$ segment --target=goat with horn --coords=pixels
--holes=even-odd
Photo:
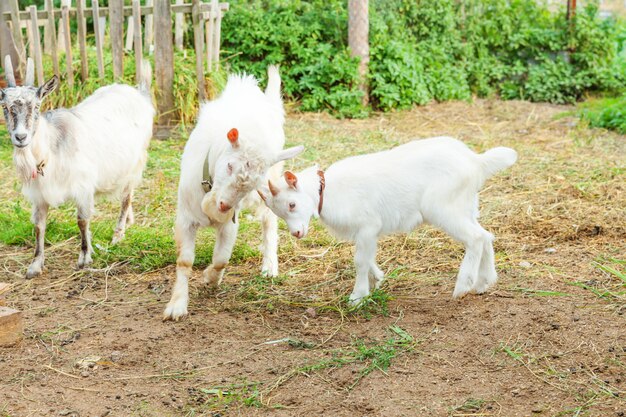
[[[113,244],[122,239],[127,225],[133,223],[132,199],[133,191],[140,181],[147,158],[147,149],[151,138],[155,113],[150,94],[151,71],[148,63],[143,63],[145,76],[137,89],[127,85],[115,84],[100,88],[78,105],[70,109],[58,109],[40,113],[40,107],[44,98],[58,87],[60,81],[55,75],[40,87],[34,87],[34,74],[33,61],[29,57],[24,85],[16,86],[11,60],[8,55],[4,61],[8,88],[0,89],[0,101],[14,150],[14,161],[18,176],[22,183],[22,192],[32,204],[32,218],[36,235],[35,256],[27,271],[27,279],[42,274],[44,262],[44,239],[48,209],[69,201],[75,202],[77,209],[77,219],[82,241],[78,264],[79,269],[91,263],[93,254],[89,224],[94,207],[94,196],[101,194],[121,196],[121,210],[113,238]]]

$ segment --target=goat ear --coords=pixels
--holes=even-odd
[[[227,134],[227,137],[231,144],[233,148],[238,148],[239,146],[238,138],[239,136],[238,130],[236,128],[232,128]]]
[[[59,80],[58,78],[55,74],[53,77],[49,79],[46,83],[37,90],[37,97],[41,100],[56,89],[59,84]]]
[[[290,171],[285,171],[284,176],[285,180],[289,186],[290,187],[294,189],[294,190],[297,189],[297,178],[295,174],[294,174]]]
[[[268,184],[270,192],[274,197],[279,193],[279,189],[274,186],[271,182],[272,181],[268,180]]]
[[[285,149],[279,152],[274,163],[277,163],[281,161],[293,158],[303,152],[305,148],[301,145],[290,148],[286,149]]]

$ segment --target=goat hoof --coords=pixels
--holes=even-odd
[[[217,270],[211,265],[205,269],[202,274],[203,282],[209,286],[216,287],[220,285],[222,281],[223,277],[223,273],[224,269]]]
[[[188,315],[187,307],[186,303],[179,300],[172,302],[171,300],[168,304],[163,313],[163,321],[167,321],[170,320],[174,321],[178,321]]]
[[[115,245],[122,241],[123,240],[125,235],[123,234],[115,233],[112,239],[111,244],[111,245]]]
[[[470,292],[471,288],[467,287],[460,287],[456,286],[454,291],[453,294],[453,298],[455,299],[459,299],[463,297]]]
[[[357,307],[363,303],[368,295],[370,294],[360,295],[355,295],[353,292],[350,297],[348,302],[351,307]]]
[[[278,268],[276,264],[272,262],[264,262],[261,273],[263,276],[270,277],[274,277],[278,276]]]
[[[42,269],[33,269],[29,268],[25,276],[27,280],[28,279],[32,279],[42,274]]]
[[[77,265],[78,269],[83,269],[86,267],[87,267],[92,264],[93,261],[92,260],[90,255],[85,255],[81,254]]]

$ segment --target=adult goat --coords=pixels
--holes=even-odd
[[[147,158],[147,150],[152,134],[153,120],[155,113],[150,94],[151,69],[146,62],[142,72],[145,76],[138,88],[117,84],[100,88],[72,109],[58,109],[40,113],[40,107],[44,98],[58,87],[60,81],[55,75],[39,88],[34,87],[33,61],[29,57],[24,85],[16,86],[11,60],[8,55],[4,61],[8,87],[0,90],[0,102],[14,148],[13,158],[22,186],[22,192],[33,206],[32,217],[36,236],[35,255],[25,277],[32,278],[42,273],[44,262],[44,239],[48,209],[68,201],[74,201],[77,207],[77,217],[82,241],[78,267],[84,267],[92,262],[92,249],[89,223],[94,207],[94,197],[98,194],[121,195],[122,205],[112,243],[117,243],[123,238],[126,226],[134,221],[131,202],[134,189],[140,181]]]

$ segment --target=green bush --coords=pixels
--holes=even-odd
[[[579,9],[574,21],[568,22],[563,10],[553,13],[534,0],[469,0],[462,2],[451,0],[381,0],[370,3],[370,63],[369,82],[372,108],[383,110],[408,107],[434,100],[469,99],[472,95],[485,96],[500,94],[503,98],[568,103],[578,100],[589,91],[618,91],[625,78],[625,66],[620,64],[617,53],[626,38],[626,30],[611,20],[600,20],[594,3]],[[347,2],[342,0],[314,1],[286,0],[234,0],[222,26],[228,66],[235,71],[246,71],[262,77],[269,63],[283,64],[284,91],[289,98],[299,101],[303,110],[329,110],[341,116],[358,116],[363,114],[357,76],[357,62],[350,58],[347,46]]]

